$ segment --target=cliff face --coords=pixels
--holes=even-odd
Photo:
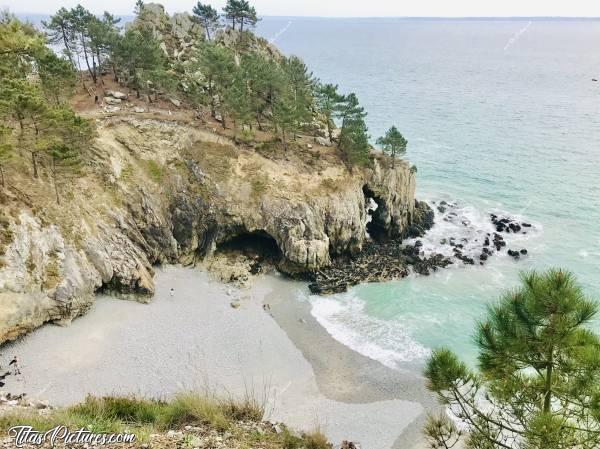
[[[97,289],[109,290],[125,298],[149,301],[154,291],[152,265],[167,263],[191,264],[201,260],[209,260],[219,247],[236,237],[257,235],[274,240],[282,256],[281,269],[293,273],[312,271],[329,264],[333,256],[356,253],[364,245],[367,220],[366,197],[373,197],[379,205],[371,221],[385,236],[396,237],[405,234],[413,218],[415,179],[407,164],[400,162],[392,170],[385,159],[376,160],[373,169],[355,169],[351,174],[340,161],[335,148],[308,145],[281,155],[266,142],[255,149],[243,149],[223,137],[182,123],[125,116],[99,122],[99,130],[85,175],[71,181],[72,189],[60,206],[53,203],[46,184],[34,183],[27,189],[10,188],[3,193],[0,204],[0,342],[7,341],[48,321],[66,322],[89,309]]]

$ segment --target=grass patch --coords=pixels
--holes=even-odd
[[[152,180],[157,183],[161,183],[164,178],[164,167],[155,161],[150,159],[151,160],[144,160],[143,162],[147,173]]]
[[[269,183],[268,178],[264,175],[258,174],[251,180],[251,184],[253,197],[258,198],[266,191]]]
[[[141,428],[149,426],[157,431],[182,428],[188,425],[205,426],[220,431],[226,431],[233,421],[262,421],[264,410],[256,401],[247,398],[239,402],[231,399],[225,401],[192,393],[178,394],[173,400],[168,402],[160,400],[117,396],[97,397],[89,396],[81,403],[64,409],[54,410],[47,414],[39,414],[28,410],[0,415],[0,429],[5,431],[14,425],[26,423],[42,430],[47,430],[59,424],[63,424],[73,428],[86,427],[100,432],[117,431],[126,427]]]
[[[29,409],[16,409],[0,415],[0,432],[5,434],[11,427],[19,425],[29,425],[42,432],[64,424],[72,430],[85,428],[95,433],[118,433],[127,432],[135,434],[137,442],[149,442],[151,434],[165,433],[169,430],[180,430],[189,425],[211,429],[222,433],[229,432],[240,447],[260,447],[264,449],[329,449],[333,448],[320,431],[296,435],[283,425],[281,432],[265,432],[236,425],[237,422],[247,421],[262,422],[264,415],[264,405],[248,393],[241,401],[230,398],[225,400],[193,393],[178,394],[172,401],[140,399],[133,396],[116,396],[98,397],[88,396],[82,403],[62,409],[44,411],[44,413]],[[193,438],[192,434],[186,434],[184,438]]]
[[[132,164],[128,162],[125,167],[121,170],[119,177],[120,180],[127,181],[132,179],[134,172],[134,168]]]
[[[332,446],[324,435],[320,430],[316,430],[312,432],[304,434],[302,440],[303,438],[304,447],[307,449],[332,449]]]

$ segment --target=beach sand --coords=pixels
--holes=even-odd
[[[421,429],[426,412],[437,409],[434,399],[425,389],[423,379],[417,374],[390,369],[349,349],[332,338],[310,314],[310,304],[297,298],[307,285],[272,275],[260,276],[251,289],[241,290],[211,280],[207,274],[196,269],[172,266],[156,269],[156,296],[151,304],[143,304],[100,296],[90,312],[67,327],[48,325],[1,349],[2,360],[16,354],[21,358],[23,377],[19,384],[8,384],[11,390],[25,391],[33,398],[48,400],[55,405],[65,405],[80,401],[88,394],[134,394],[165,398],[182,391],[209,391],[221,395],[242,396],[252,394],[265,401],[268,419],[284,422],[293,428],[310,431],[319,428],[335,445],[344,440],[359,442],[363,449],[378,449],[423,447]],[[263,303],[270,305],[270,311],[263,310]],[[239,308],[232,308],[231,302],[239,302]]]

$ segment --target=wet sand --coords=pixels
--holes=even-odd
[[[210,280],[207,274],[193,268],[166,267],[156,271],[157,292],[153,302],[147,305],[100,296],[90,312],[66,327],[47,325],[20,340],[1,349],[3,358],[18,353],[22,363],[23,381],[8,386],[57,405],[65,405],[80,401],[88,394],[133,394],[166,398],[178,392],[190,390],[213,392],[220,395],[242,396],[249,393],[265,400],[268,419],[282,421],[299,430],[313,430],[318,427],[336,444],[346,439],[358,442],[366,449],[410,448],[424,446],[420,431],[426,411],[436,409],[435,401],[425,390],[423,380],[418,374],[393,370],[355,352],[334,340],[310,315],[310,304],[297,298],[306,286],[302,283],[287,281],[278,276],[261,276],[250,290],[239,290]],[[270,304],[270,311],[263,310],[263,303]],[[233,301],[239,302],[240,308],[231,307]]]

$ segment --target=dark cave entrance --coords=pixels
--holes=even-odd
[[[363,187],[363,192],[365,199],[365,206],[368,216],[368,220],[366,224],[366,233],[367,237],[375,241],[380,241],[385,240],[389,237],[386,224],[385,225],[384,215],[385,207],[383,201],[365,184]]]
[[[235,256],[242,255],[250,259],[256,263],[253,266],[253,274],[260,271],[262,265],[269,264],[276,265],[282,258],[282,253],[275,239],[263,230],[241,233],[217,245],[216,252],[230,256]]]

